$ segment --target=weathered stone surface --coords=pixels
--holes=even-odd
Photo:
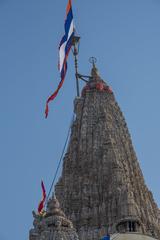
[[[160,212],[153,198],[152,194],[148,189],[146,185],[134,150],[129,132],[123,115],[110,88],[103,82],[99,76],[95,67],[92,70],[92,77],[87,85],[83,90],[81,98],[75,98],[74,107],[76,117],[72,125],[72,130],[67,152],[64,158],[62,175],[59,180],[55,188],[57,196],[65,213],[72,221],[77,230],[81,240],[97,240],[108,231],[111,235],[117,232],[125,232],[136,231],[143,234],[149,234],[160,238]]]
[[[34,228],[30,230],[29,239],[30,240],[78,240],[78,237],[71,221],[67,219],[65,215],[61,209],[60,208],[58,200],[54,197],[51,198],[48,203],[47,210],[43,215],[39,215],[34,212],[33,211],[34,223],[33,221]]]

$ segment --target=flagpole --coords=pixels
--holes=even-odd
[[[80,39],[81,38],[77,36],[73,36],[72,44],[73,48],[73,49],[72,51],[74,56],[75,70],[76,83],[77,97],[78,97],[80,96],[79,85],[78,68],[78,58],[77,58],[79,51],[78,52],[78,47]]]

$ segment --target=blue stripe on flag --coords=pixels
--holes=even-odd
[[[65,22],[65,34],[67,38],[68,36],[68,34],[70,29],[71,23],[73,19],[72,9],[70,9],[69,14],[68,12],[67,18]]]
[[[72,11],[71,9],[68,16],[67,14],[67,18],[65,24],[65,34],[62,39],[59,45],[59,49],[66,40],[67,42],[68,35],[70,28],[71,23],[73,19]]]
[[[66,35],[64,35],[61,40],[61,41],[59,45],[59,50],[60,48],[63,44],[63,43],[67,41]]]
[[[61,73],[60,76],[61,74],[61,79],[64,79],[67,71],[67,62],[63,64],[63,68],[62,68]],[[65,69],[65,70],[64,71],[64,69]]]

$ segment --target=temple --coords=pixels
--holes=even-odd
[[[34,227],[30,232],[30,240],[78,240],[99,240],[106,236],[111,239],[122,240],[143,240],[160,239],[160,211],[153,198],[151,191],[149,191],[145,183],[142,172],[140,168],[128,129],[123,115],[116,101],[112,90],[101,78],[94,63],[93,65],[90,78],[83,89],[80,97],[75,98],[74,105],[75,118],[71,128],[71,134],[67,150],[64,157],[62,173],[55,187],[55,192],[56,198],[52,197],[49,202],[44,216],[39,216],[34,213]]]

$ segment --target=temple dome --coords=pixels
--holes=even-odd
[[[123,234],[116,234],[111,237],[111,240],[152,240],[157,239],[150,236],[145,235],[137,233],[125,233]]]

